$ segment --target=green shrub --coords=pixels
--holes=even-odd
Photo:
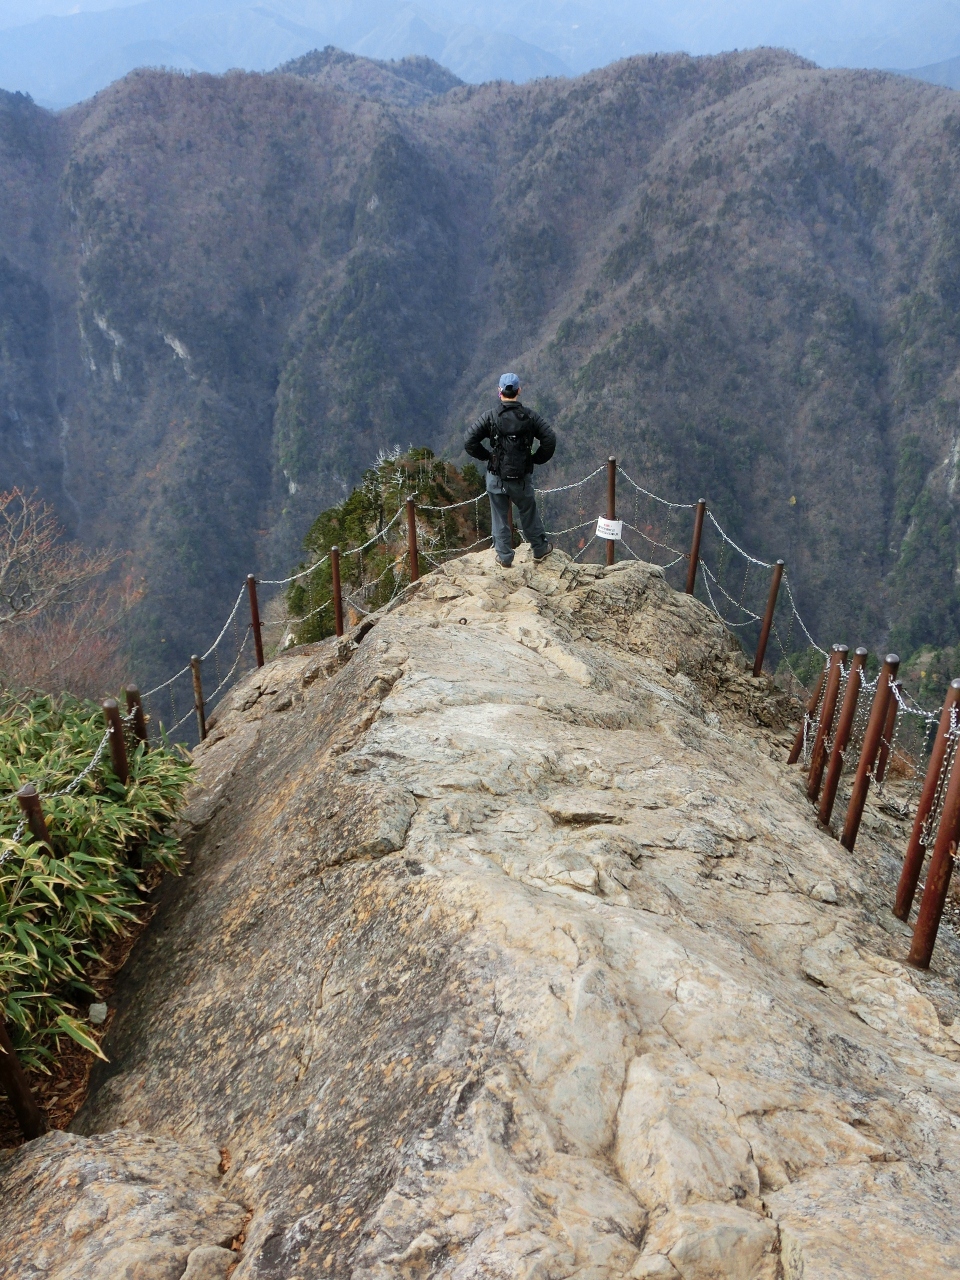
[[[176,840],[169,832],[192,768],[182,754],[157,744],[148,751],[129,742],[130,781],[123,787],[112,772],[107,754],[70,794],[60,795],[92,760],[103,737],[103,715],[97,706],[68,697],[20,697],[0,692],[0,957],[0,1006],[25,1064],[38,1067],[51,1058],[62,1034],[99,1053],[76,1010],[80,999],[97,995],[84,976],[101,959],[100,946],[112,935],[122,934],[136,919],[145,871],[157,867],[176,872],[181,861]],[[53,851],[19,830],[20,811],[13,794],[28,781],[40,792]]]
[[[409,581],[406,523],[402,515],[387,533],[362,554],[346,554],[367,543],[393,522],[409,495],[418,501],[417,523],[421,573],[456,550],[468,548],[490,535],[489,509],[486,503],[473,503],[448,512],[423,510],[423,506],[444,506],[464,502],[484,492],[484,482],[477,468],[469,463],[461,470],[439,459],[427,448],[415,448],[402,455],[398,450],[379,459],[376,466],[365,471],[361,484],[340,504],[319,514],[303,542],[311,563],[329,555],[330,547],[339,545],[345,615],[372,612],[385,604]],[[310,573],[298,578],[288,591],[288,608],[295,621],[294,638],[297,644],[319,640],[334,633],[333,609],[327,604],[332,594],[331,566],[328,558]]]

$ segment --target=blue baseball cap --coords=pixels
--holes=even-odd
[[[504,373],[499,380],[499,388],[500,392],[505,393],[509,396],[514,396],[519,390],[521,385],[518,376],[514,373]]]

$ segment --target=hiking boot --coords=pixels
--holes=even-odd
[[[548,557],[554,550],[554,545],[548,542],[545,550],[539,555],[534,555],[534,562],[538,564]]]
[[[497,562],[498,566],[505,569],[510,569],[513,565],[514,560],[512,556],[509,560],[505,560],[497,556]]]

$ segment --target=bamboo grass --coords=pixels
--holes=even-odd
[[[15,799],[4,799],[0,811],[0,935],[0,1003],[16,1047],[26,1065],[43,1069],[54,1057],[64,1033],[94,1053],[101,1053],[85,1026],[81,1010],[97,994],[86,979],[106,939],[124,932],[136,919],[135,910],[142,903],[143,873],[153,866],[179,872],[181,855],[171,829],[193,767],[181,752],[160,744],[147,751],[130,741],[130,785],[121,786],[105,758],[71,795],[50,798],[74,779],[93,756],[105,730],[100,707],[70,697],[20,696],[0,691],[0,796],[11,797],[24,783],[32,782],[40,793],[53,848],[52,852],[27,833],[13,843],[21,813]],[[132,850],[137,850],[137,868],[130,865]]]

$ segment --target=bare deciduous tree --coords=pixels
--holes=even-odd
[[[11,686],[95,697],[120,681],[118,622],[131,595],[105,579],[118,557],[106,551],[90,552],[66,538],[53,511],[34,495],[15,489],[0,493],[0,680]]]

